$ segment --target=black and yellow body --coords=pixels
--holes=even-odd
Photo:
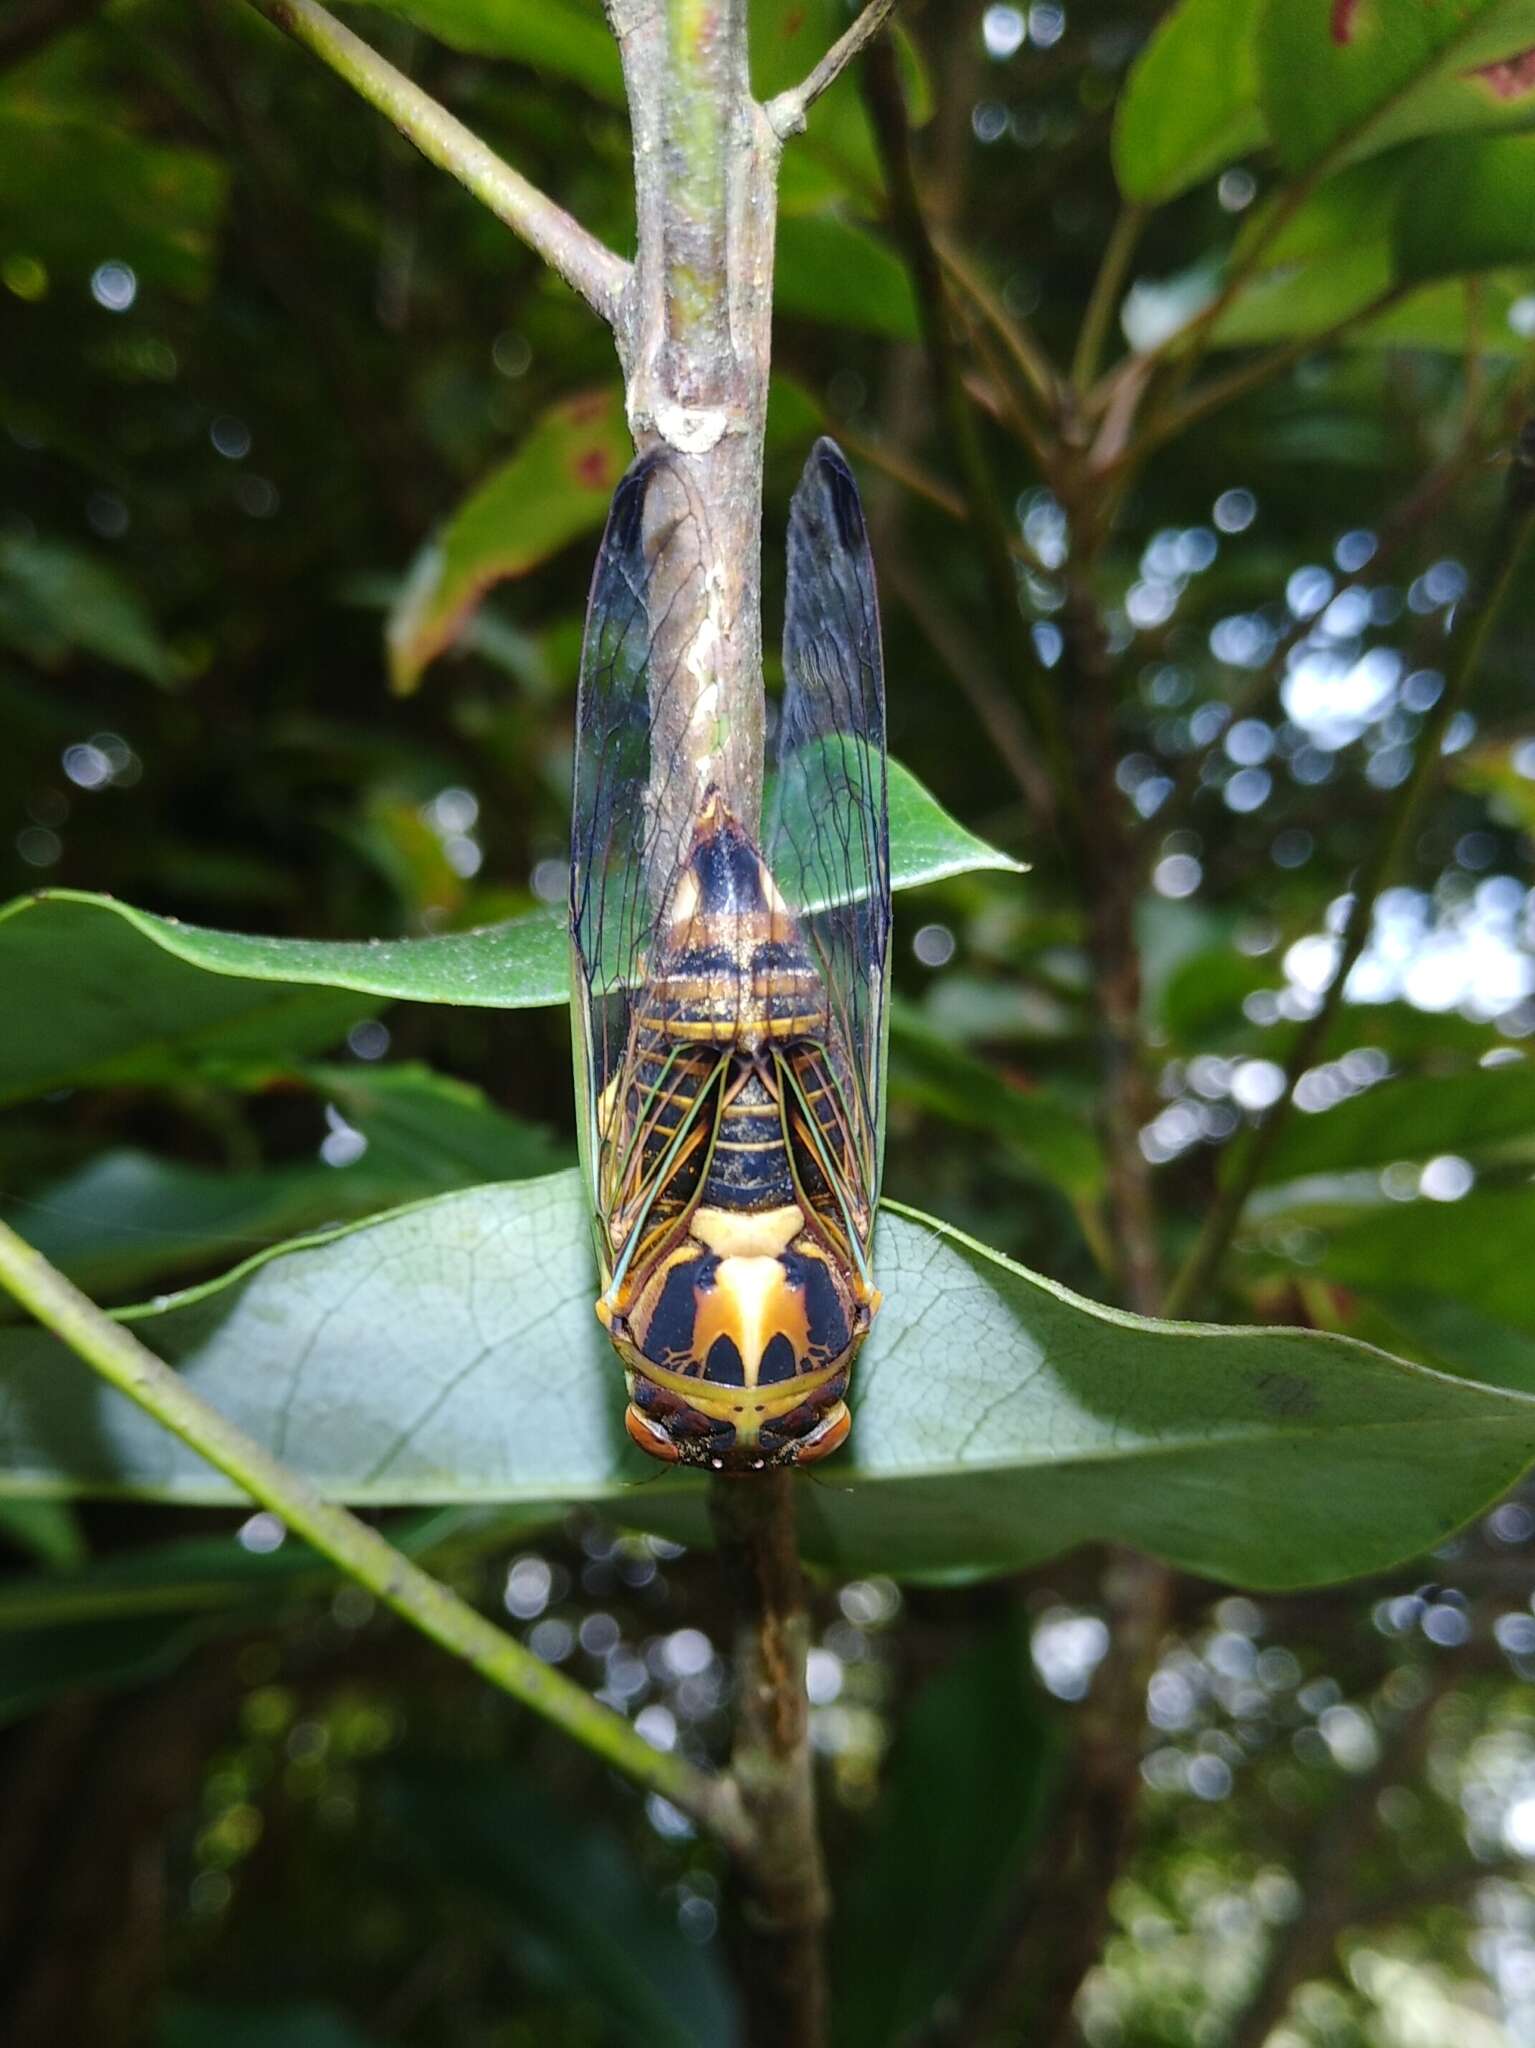
[[[628,1369],[630,1435],[656,1456],[732,1469],[810,1461],[837,1449],[850,1427],[845,1395],[851,1360],[879,1302],[862,1254],[869,1221],[849,1196],[837,1089],[827,1066],[830,1022],[822,979],[766,864],[716,792],[710,792],[660,934],[662,950],[630,1015],[631,1049],[605,1110],[603,1177],[613,1192],[607,1225],[613,1261],[597,1308]]]
[[[653,1456],[737,1474],[824,1458],[847,1438],[849,1369],[879,1304],[869,1259],[878,1190],[889,938],[888,799],[878,621],[868,543],[856,488],[839,451],[823,440],[813,451],[790,512],[785,670],[773,788],[759,829],[752,799],[730,791],[731,750],[712,751],[723,724],[712,666],[722,642],[716,588],[699,541],[708,523],[685,466],[662,451],[640,457],[617,490],[597,565],[583,646],[573,803],[571,918],[578,1109],[600,1275],[597,1309],[627,1372],[629,1435]]]

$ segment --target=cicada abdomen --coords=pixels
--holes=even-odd
[[[575,784],[572,899],[579,1090],[602,1285],[597,1307],[628,1372],[630,1436],[660,1458],[739,1472],[823,1458],[847,1437],[849,1368],[879,1304],[869,1259],[878,1184],[889,903],[883,696],[872,567],[855,485],[837,449],[824,440],[814,450],[792,505],[779,764],[761,844],[719,784],[705,781],[681,807],[651,744],[658,694],[678,688],[683,668],[666,647],[707,648],[708,635],[689,632],[690,606],[704,603],[694,512],[657,515],[666,457],[642,458],[619,487],[599,558],[584,645]],[[684,837],[663,821],[688,816]],[[686,686],[708,689],[694,668]]]

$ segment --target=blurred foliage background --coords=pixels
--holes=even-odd
[[[582,610],[609,474],[562,498],[539,462],[570,401],[623,460],[609,337],[536,260],[325,72],[234,0],[43,0],[0,19],[0,838],[7,890],[99,889],[201,925],[328,939],[457,931],[564,900],[572,703]],[[1092,1867],[1058,1873],[1059,1815],[1092,1766],[1094,1673],[1111,1650],[1122,1558],[1083,1550],[1015,1579],[944,1586],[818,1577],[809,1682],[838,1907],[831,1946],[838,2044],[1084,2040],[1096,2048],[1494,2048],[1535,2040],[1535,1514],[1516,1493],[1432,1555],[1370,1584],[1263,1598],[1179,1576],[1131,1745],[1140,1827]],[[0,1499],[0,2033],[13,2042],[293,2048],[720,2043],[736,2038],[717,1852],[295,1553],[272,1518],[121,1502]],[[1535,244],[1467,238],[1463,263],[1382,272],[1386,210],[1424,169],[1397,152],[1338,174],[1294,218],[1205,374],[1268,366],[1102,491],[1117,515],[1093,572],[1119,695],[1103,739],[1134,882],[1147,1100],[1139,1132],[1172,1264],[1194,1239],[1230,1140],[1276,1100],[1288,1039],[1327,983],[1350,875],[1385,821],[1443,681],[1435,662],[1492,520],[1535,325]],[[1107,1300],[1091,1132],[1101,1085],[1086,895],[1039,820],[1037,762],[1005,682],[868,119],[846,79],[786,159],[768,470],[769,644],[788,492],[815,430],[837,432],[865,481],[885,602],[891,747],[957,816],[1035,871],[966,877],[900,901],[887,1186],[1059,1281]],[[1445,750],[1445,771],[1223,1276],[1225,1317],[1347,1330],[1444,1371],[1535,1391],[1534,1137],[1532,593],[1520,589]],[[401,1003],[355,1023],[324,1066],[275,1055],[226,1074],[61,1090],[8,1111],[2,1187],[14,1223],[109,1302],[211,1275],[293,1232],[475,1179],[538,1173],[573,1156],[564,1017]],[[1166,10],[1151,0],[929,5],[903,10],[903,59],[928,218],[1002,310],[964,366],[1020,555],[1020,594],[1041,671],[1068,692],[1070,518],[1015,424],[996,336],[1017,320],[1067,364],[1122,201],[1110,139],[1125,80]],[[718,1756],[726,1729],[725,1623],[709,1557],[584,1516],[553,1523],[463,1507],[391,1520],[395,1534],[666,1744]],[[632,238],[628,137],[615,61],[595,4],[402,5],[347,19],[615,248]],[[1274,154],[1238,125],[1185,180],[1163,177],[1125,274],[1128,345],[1149,351],[1199,308],[1274,184]],[[753,12],[762,92],[802,75],[839,17],[764,1]],[[1038,2033],[1063,1913],[1093,1935],[1075,2014]],[[1200,67],[1169,72],[1157,105],[1211,96],[1209,6]],[[456,511],[486,488],[499,559]],[[1157,187],[1156,146],[1120,125],[1119,146]],[[449,600],[501,578],[455,640]]]

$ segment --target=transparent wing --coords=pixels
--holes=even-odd
[[[863,1186],[855,1192],[871,1221],[879,1183],[891,911],[883,676],[873,564],[856,483],[837,446],[823,437],[812,451],[791,506],[784,652],[786,687],[779,732],[777,786],[764,853],[780,890],[798,912],[826,985],[834,1031],[828,1054]]]
[[[573,948],[573,995],[579,1135],[594,1210],[606,1211],[606,1127],[623,1098],[631,1000],[645,978],[658,909],[674,877],[679,856],[674,820],[686,807],[670,801],[671,763],[654,758],[652,734],[664,726],[691,620],[704,594],[696,518],[691,516],[685,481],[660,450],[635,461],[615,493],[594,574],[582,651],[573,782],[570,920]]]

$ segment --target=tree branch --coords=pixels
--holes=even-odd
[[[104,0],[13,0],[0,30],[0,71],[17,64],[47,45],[53,38],[83,23],[100,10]]]
[[[397,127],[429,159],[458,180],[551,266],[610,325],[616,325],[632,268],[490,149],[480,138],[314,0],[251,0],[259,12],[315,54]]]
[[[1145,209],[1128,203],[1121,208],[1104,251],[1080,329],[1073,358],[1071,380],[1078,399],[1086,396],[1094,383],[1124,280],[1145,220]]]
[[[735,1616],[735,1717],[731,1774],[754,1838],[740,1949],[751,2048],[815,2048],[826,2039],[827,2001],[822,1942],[831,1902],[816,1827],[814,1778],[804,1674],[810,1632],[795,1536],[794,1475],[783,1469],[745,1479],[716,1477],[711,1486],[710,1512]]]
[[[1302,1983],[1329,1970],[1338,1936],[1350,1925],[1382,1917],[1358,1901],[1359,1863],[1379,1828],[1378,1806],[1382,1793],[1393,1784],[1414,1782],[1421,1773],[1434,1711],[1464,1672],[1459,1660],[1444,1658],[1435,1667],[1423,1694],[1383,1744],[1378,1763],[1345,1787],[1339,1801],[1318,1828],[1298,1874],[1303,1908],[1275,1940],[1250,1998],[1232,2021],[1228,2048],[1263,2048]]]
[[[0,1222],[0,1284],[95,1371],[275,1514],[307,1543],[435,1642],[632,1779],[662,1796],[740,1854],[750,1849],[752,1837],[733,1787],[675,1756],[652,1749],[624,1717],[602,1705],[393,1548],[377,1531],[340,1506],[325,1502],[313,1488],[207,1403],[121,1324],[109,1317],[9,1227]]]
[[[662,650],[652,672],[669,680],[652,702],[653,801],[667,842],[682,840],[710,783],[722,789],[736,814],[753,831],[760,811],[763,741],[760,576],[762,464],[771,345],[771,308],[779,137],[749,91],[746,0],[608,0],[609,19],[619,40],[633,128],[638,241],[633,289],[618,331],[631,426],[640,445],[666,442],[695,527],[701,575],[696,603],[652,606]],[[803,1666],[808,1632],[798,1571],[792,1476],[781,1471],[715,1482],[710,1499],[737,1631],[733,1786],[743,1805],[748,1845],[737,1855],[735,1941],[746,1990],[746,2023],[752,2048],[823,2048],[827,2002],[822,1937],[828,1902],[817,1831]]]
[[[1285,1087],[1273,1112],[1232,1149],[1222,1183],[1194,1247],[1168,1293],[1163,1314],[1177,1317],[1197,1306],[1217,1276],[1235,1230],[1292,1107],[1296,1084],[1318,1057],[1341,1003],[1347,981],[1369,938],[1377,899],[1398,868],[1423,801],[1438,771],[1445,731],[1475,678],[1493,628],[1513,584],[1535,522],[1535,422],[1522,429],[1510,476],[1507,502],[1489,543],[1478,596],[1464,599],[1455,623],[1447,683],[1421,728],[1412,775],[1401,785],[1386,825],[1355,884],[1336,966],[1317,1011],[1299,1028],[1285,1066]]]
[[[764,108],[770,126],[781,140],[805,130],[808,108],[825,93],[857,55],[884,26],[895,5],[895,0],[872,0],[799,86],[776,95]]]
[[[912,275],[935,398],[961,473],[996,626],[1019,695],[1049,767],[1057,818],[1076,822],[1080,811],[1074,766],[1055,699],[1033,655],[1021,607],[1008,530],[966,391],[951,331],[948,298],[942,267],[922,210],[911,159],[908,121],[898,68],[889,43],[872,45],[861,75],[890,194],[891,221]]]

